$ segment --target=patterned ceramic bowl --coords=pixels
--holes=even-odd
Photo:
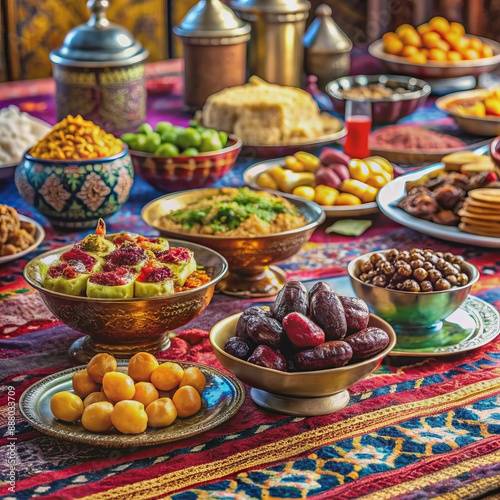
[[[116,212],[127,200],[133,183],[134,173],[128,149],[124,148],[120,153],[108,157],[89,160],[42,160],[25,153],[24,158],[15,171],[15,181],[18,191],[25,200],[47,218],[55,228],[66,230],[95,227],[99,218],[105,218]]]
[[[136,173],[154,187],[164,192],[171,192],[210,186],[223,177],[233,166],[238,156],[242,146],[242,140],[230,134],[226,148],[217,151],[202,153],[195,157],[179,156],[166,158],[143,152],[131,150],[130,152]]]

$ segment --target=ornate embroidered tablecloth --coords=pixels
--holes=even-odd
[[[41,496],[49,499],[168,498],[179,500],[212,499],[272,499],[283,498],[344,499],[352,498],[418,500],[430,498],[459,499],[495,497],[500,491],[500,338],[470,352],[441,357],[388,357],[376,373],[350,388],[351,400],[345,409],[330,415],[304,418],[274,414],[255,406],[248,393],[240,412],[224,424],[205,433],[181,441],[150,447],[113,450],[77,445],[47,436],[30,427],[18,412],[17,401],[27,387],[46,376],[71,366],[67,353],[68,347],[80,334],[61,324],[48,312],[37,293],[30,289],[21,277],[24,264],[38,253],[80,239],[84,233],[57,234],[20,199],[11,180],[0,186],[1,202],[15,206],[19,211],[44,223],[47,233],[45,241],[34,253],[0,267],[0,369],[2,382],[0,420],[0,463],[9,465],[0,470],[0,494],[5,498],[29,499]],[[434,239],[397,225],[380,214],[372,216],[373,226],[358,239],[324,233],[329,221],[317,231],[300,253],[282,264],[289,278],[310,282],[326,278],[339,290],[346,289],[346,265],[354,256],[377,249],[427,247],[460,254],[480,268],[481,278],[471,293],[500,309],[500,254],[499,250],[464,246]],[[208,331],[219,320],[262,300],[242,300],[216,294],[211,304],[198,318],[179,330],[164,358],[197,362],[219,367],[208,341]],[[145,234],[155,234],[139,218],[142,205],[163,194],[136,178],[130,200],[122,210],[107,220],[109,231],[133,230]],[[241,183],[241,173],[248,163],[244,157],[220,184],[233,185]],[[156,112],[168,114],[168,107],[177,96],[152,99]],[[21,102],[46,102],[24,97]],[[15,422],[10,417],[14,408]]]

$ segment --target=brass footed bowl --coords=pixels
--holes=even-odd
[[[215,354],[220,363],[240,380],[251,387],[251,397],[258,404],[271,410],[294,415],[317,415],[331,413],[345,407],[349,400],[348,388],[358,382],[366,378],[379,367],[384,357],[390,353],[396,342],[396,334],[389,324],[375,315],[370,315],[369,326],[377,327],[386,331],[390,338],[389,345],[381,352],[372,358],[367,360],[337,368],[313,371],[291,372],[284,372],[259,366],[237,358],[225,352],[224,347],[225,342],[234,335],[240,313],[228,317],[215,324],[210,333],[210,341]]]
[[[361,265],[364,261],[369,260],[371,255],[377,252],[372,252],[360,256],[352,260],[348,266],[348,272],[352,286],[357,296],[366,302],[370,310],[390,323],[395,329],[398,334],[427,334],[440,330],[443,324],[443,320],[453,313],[465,300],[469,294],[472,286],[479,280],[479,270],[473,265],[464,261],[461,267],[470,280],[467,285],[454,287],[448,290],[427,292],[414,292],[383,288],[368,284],[359,279]],[[387,251],[379,251],[378,253],[387,253]]]
[[[233,237],[193,234],[165,230],[158,221],[160,217],[174,210],[180,209],[192,202],[205,196],[218,194],[219,188],[207,188],[181,192],[163,196],[152,201],[143,208],[141,215],[146,224],[159,231],[161,235],[167,238],[180,238],[206,246],[223,255],[228,262],[230,272],[217,287],[218,291],[231,295],[246,297],[259,297],[276,295],[286,282],[286,276],[283,270],[273,264],[284,260],[296,254],[310,238],[315,230],[325,219],[325,215],[321,207],[315,203],[293,196],[279,193],[296,206],[308,222],[305,226],[283,232],[251,237]]]
[[[186,247],[193,251],[198,266],[202,266],[212,280],[199,288],[172,294],[147,298],[117,299],[103,299],[68,295],[48,290],[42,286],[42,278],[39,267],[40,263],[49,265],[57,259],[61,253],[69,249],[72,245],[67,246],[41,254],[27,263],[23,272],[25,280],[38,291],[47,307],[58,319],[71,328],[86,335],[76,340],[70,348],[70,355],[76,362],[85,363],[94,355],[100,352],[110,353],[120,358],[129,358],[138,351],[146,351],[155,354],[169,348],[168,331],[181,327],[199,315],[211,301],[217,283],[227,271],[227,263],[221,255],[207,248],[186,241],[169,240],[172,247]]]

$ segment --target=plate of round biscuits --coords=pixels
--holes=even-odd
[[[380,189],[377,199],[378,207],[387,217],[407,227],[428,235],[445,240],[465,244],[495,248],[500,248],[500,188],[494,187],[482,187],[468,191],[467,195],[462,206],[458,212],[460,219],[457,225],[443,225],[411,215],[397,205],[406,195],[407,183],[418,181],[427,175],[431,175],[444,169],[444,163],[438,163],[396,178]]]

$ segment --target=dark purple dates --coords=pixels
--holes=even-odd
[[[328,283],[321,281],[319,282],[318,282],[310,289],[309,294],[309,300],[311,301],[312,297],[314,296],[316,292],[321,291],[327,292],[331,292],[333,291],[331,287]]]
[[[278,352],[270,347],[266,345],[258,345],[255,349],[252,355],[248,358],[248,362],[264,367],[273,369],[281,371],[286,371],[287,365],[286,361],[283,355]]]
[[[307,317],[302,314],[296,312],[292,312],[283,319],[283,327],[288,338],[292,344],[298,347],[311,347],[319,345],[325,341],[325,334],[321,328]]]
[[[318,291],[314,293],[310,302],[310,312],[312,320],[322,328],[325,333],[326,340],[342,340],[345,336],[347,332],[347,323],[345,313],[341,301],[333,291]]]
[[[257,344],[264,344],[273,347],[278,347],[281,343],[284,333],[281,323],[275,319],[264,315],[254,315],[249,318],[246,326],[246,330],[250,339]]]
[[[365,329],[368,325],[370,317],[370,313],[367,304],[359,298],[346,296],[340,296],[339,298],[342,304],[346,318],[348,333],[353,333]]]
[[[237,323],[235,334],[237,337],[248,338],[247,326],[249,318],[253,316],[257,316],[262,315],[271,317],[271,314],[269,310],[265,310],[258,306],[254,306],[245,310],[240,316]]]
[[[317,346],[313,348],[302,351],[296,354],[294,358],[294,364],[299,370],[308,371],[335,368],[343,366],[349,362],[353,354],[352,348],[347,342],[341,341],[330,341]]]
[[[292,312],[298,312],[306,316],[308,315],[309,304],[308,293],[306,289],[302,283],[298,281],[288,281],[279,292],[272,307],[273,316],[280,322],[282,322],[283,318]]]
[[[245,338],[237,337],[231,337],[225,342],[224,347],[224,351],[229,354],[235,357],[243,360],[247,360],[254,351],[255,345],[249,340]]]
[[[345,340],[351,347],[353,352],[352,361],[358,361],[367,359],[372,357],[384,350],[389,345],[390,339],[388,333],[381,329],[376,327],[369,327],[349,336]]]

